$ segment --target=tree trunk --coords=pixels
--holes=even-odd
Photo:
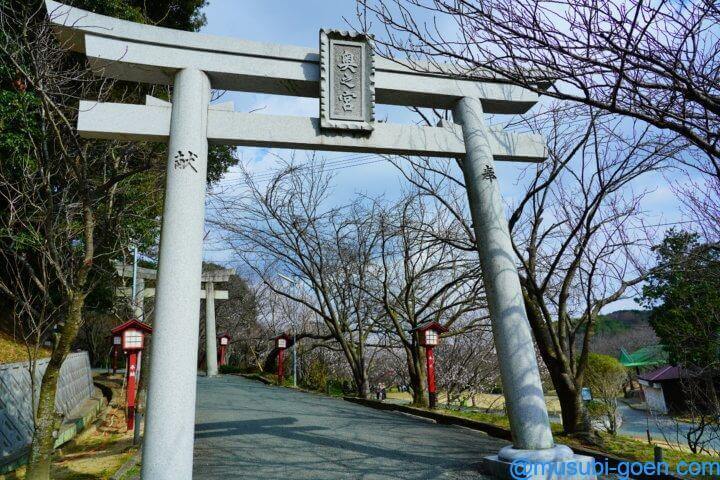
[[[426,374],[423,363],[425,362],[424,353],[414,343],[410,348],[406,349],[406,353],[408,364],[408,370],[413,399],[412,406],[426,407],[429,405],[426,386]]]
[[[36,416],[35,427],[30,451],[26,476],[26,480],[49,480],[52,457],[55,439],[54,433],[59,427],[61,418],[55,407],[56,391],[61,367],[68,353],[80,327],[85,296],[76,292],[71,292],[68,301],[68,310],[65,324],[62,328],[59,339],[52,353],[50,360],[42,378]]]
[[[588,412],[582,399],[580,390],[571,379],[572,377],[570,373],[561,372],[559,366],[550,369],[550,373],[561,407],[561,413],[564,433],[569,434],[589,435],[591,431],[591,427]]]
[[[360,371],[355,374],[355,381],[357,393],[358,397],[365,399],[369,398],[369,386],[366,373],[365,371]]]
[[[539,306],[540,301],[535,301],[528,293],[527,289],[523,288],[524,301],[529,322],[531,326],[535,340],[544,363],[547,367],[561,406],[561,413],[563,424],[563,429],[566,434],[578,434],[582,436],[589,436],[591,429],[589,417],[581,396],[581,387],[576,384],[573,372],[569,370],[567,363],[559,360],[563,353],[557,351],[548,331],[548,327],[544,321]]]

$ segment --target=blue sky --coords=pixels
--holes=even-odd
[[[207,25],[202,29],[203,33],[241,38],[255,41],[317,48],[319,28],[347,28],[346,18],[352,21],[355,17],[355,1],[350,0],[211,0],[205,10]],[[343,204],[359,193],[375,196],[382,195],[392,198],[402,187],[403,181],[392,166],[381,162],[339,170],[335,179],[335,188],[332,200]],[[261,108],[263,113],[308,116],[318,116],[318,99],[312,99],[241,93],[227,93],[222,100],[234,100],[236,111],[248,111]],[[650,215],[652,223],[667,223],[681,219],[678,204],[664,177],[646,177],[643,184],[635,187],[651,189],[651,193],[646,197],[645,206]],[[253,148],[241,148],[239,153],[243,161],[255,172],[270,171],[277,163],[277,157],[270,153],[286,157],[290,156],[290,151]],[[523,166],[505,163],[498,166],[498,174],[503,195],[508,202],[512,202],[513,196],[518,193],[515,184],[519,170]],[[406,123],[413,120],[413,114],[404,108],[379,106],[378,116],[396,122]],[[232,261],[230,253],[208,245],[206,259],[225,263]],[[628,300],[614,305],[610,310],[635,307],[635,302]],[[349,157],[347,153],[340,154],[322,153],[327,159]],[[232,182],[239,176],[231,171],[226,177],[226,182]]]
[[[207,23],[202,32],[215,35],[232,36],[249,40],[280,44],[294,45],[317,48],[320,28],[348,28],[343,18],[355,18],[355,0],[305,0],[301,1],[283,0],[212,0],[206,9]],[[352,197],[356,191],[376,195],[388,189],[397,187],[397,175],[390,166],[374,164],[350,169],[339,174],[337,180],[337,201]],[[229,93],[222,99],[233,100],[237,111],[248,111],[261,108],[263,113],[318,117],[318,100],[314,99],[243,93]],[[250,164],[254,171],[263,171],[271,168],[278,160],[265,149],[255,148],[244,148],[239,150],[242,158]],[[395,121],[406,121],[410,116],[409,112],[394,107],[379,110],[379,116],[395,114]],[[323,153],[328,159],[348,156],[348,154]],[[276,150],[276,154],[288,156],[291,152]],[[400,120],[397,115],[405,117]],[[231,173],[229,179],[235,178]]]

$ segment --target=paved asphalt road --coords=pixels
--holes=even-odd
[[[461,427],[438,425],[397,413],[378,411],[341,400],[269,386],[235,376],[221,376],[211,379],[198,377],[198,399],[195,433],[194,478],[199,479],[425,479],[484,479],[471,467],[485,455],[495,453],[507,443]]]
[[[685,423],[676,421],[668,416],[660,414],[653,414],[643,410],[637,410],[630,407],[624,403],[620,402],[619,407],[619,412],[623,419],[619,432],[622,434],[646,439],[646,430],[649,428],[652,440],[666,441],[672,443],[687,444],[686,434],[692,429],[692,425]],[[709,448],[720,450],[720,438],[715,438],[711,432],[705,434]]]

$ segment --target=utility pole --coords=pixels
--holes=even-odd
[[[137,283],[138,261],[138,251],[137,244],[134,244],[133,251],[133,261],[132,284],[132,301],[133,311],[137,313]],[[138,318],[137,320],[142,321],[142,318]]]
[[[133,260],[132,283],[132,306],[134,315],[138,316],[137,321],[143,321],[144,311],[139,314],[137,297],[138,293],[137,283],[138,273],[138,251],[137,242],[133,246]],[[133,409],[132,417],[133,431],[133,445],[137,445],[140,443],[141,429],[141,425],[143,418],[143,414],[137,409]],[[138,368],[138,375],[140,366],[139,361],[135,368]],[[140,360],[142,353],[140,352],[137,359]]]
[[[293,385],[296,389],[297,385],[297,347],[296,328],[294,319],[291,319],[291,323],[293,336],[293,343],[292,347],[293,357]],[[296,287],[296,282],[287,276],[280,274],[278,275],[289,283],[294,287]]]
[[[296,332],[294,322],[293,323],[293,385],[296,389],[297,385],[297,362],[296,341]]]

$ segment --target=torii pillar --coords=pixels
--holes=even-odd
[[[196,69],[182,69],[175,74],[169,139],[166,182],[160,246],[155,311],[155,336],[151,353],[152,368],[150,374],[143,451],[143,478],[168,478],[170,472],[180,473],[177,478],[190,478],[192,470],[196,392],[197,351],[198,333],[197,317],[200,306],[200,296],[197,289],[202,270],[208,141],[206,135],[208,106],[210,99],[210,83],[206,74]]]
[[[236,272],[232,269],[206,271],[202,277],[205,287],[201,296],[205,298],[206,306],[206,328],[205,332],[206,340],[206,359],[207,377],[213,377],[218,375],[216,324],[215,317],[215,299],[228,299],[227,291],[216,291],[214,287],[214,283],[227,282],[231,276]]]

